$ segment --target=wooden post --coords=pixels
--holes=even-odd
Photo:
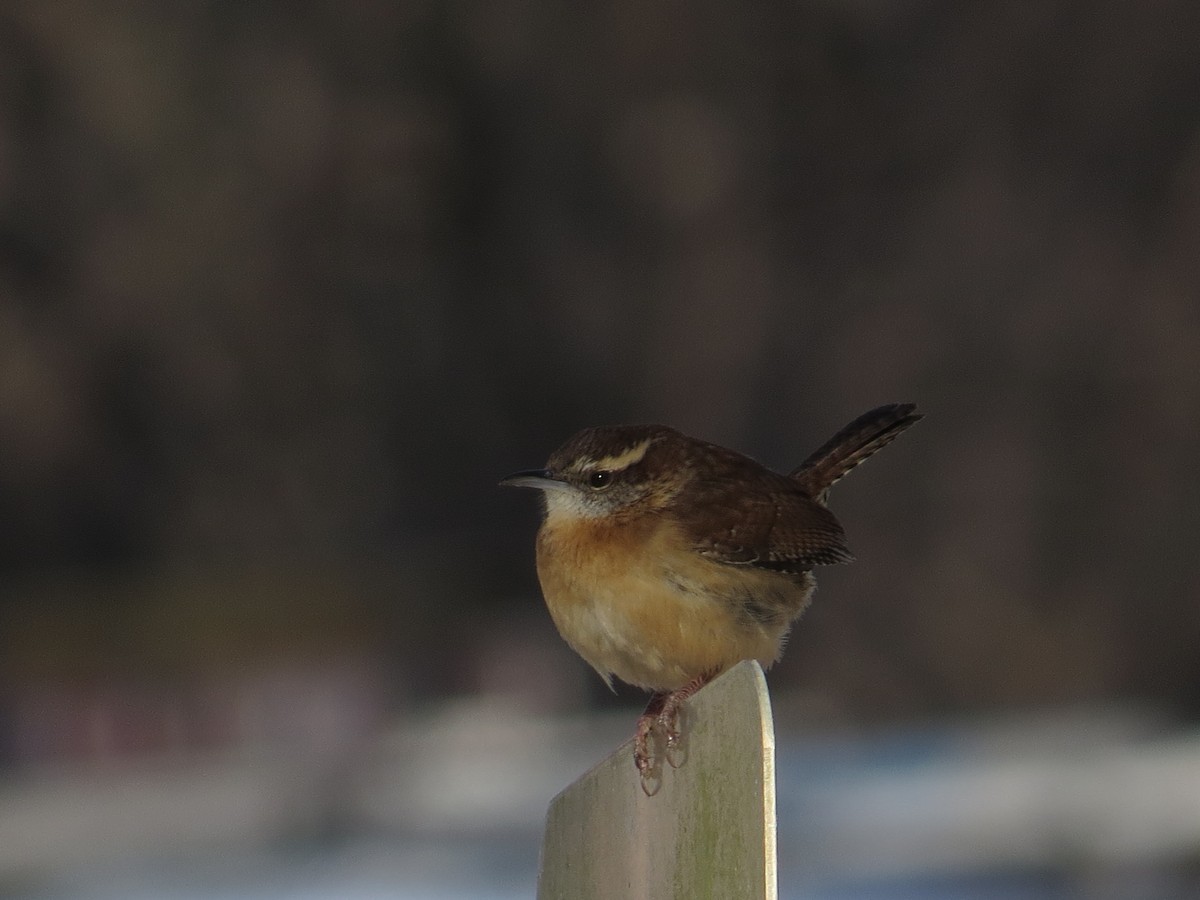
[[[631,740],[552,800],[547,817],[538,887],[538,900],[609,900],[631,898],[692,900],[773,899],[777,898],[774,739],[769,697],[761,668],[754,662],[743,662],[700,691],[684,705],[684,757],[678,769],[664,765],[657,793],[647,797],[634,764]]]

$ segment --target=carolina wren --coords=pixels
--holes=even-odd
[[[825,505],[830,486],[922,418],[911,403],[875,408],[844,427],[788,475],[778,474],[744,455],[655,424],[588,428],[576,434],[551,455],[545,468],[508,475],[500,484],[540,489],[546,513],[537,537],[537,569],[547,608],[562,637],[611,686],[613,676],[654,693],[636,729],[635,760],[644,781],[652,765],[647,739],[657,724],[666,730],[668,750],[678,745],[677,713],[683,700],[739,660],[754,659],[767,668],[780,657],[789,628],[807,606],[815,587],[813,567],[852,561],[842,527]]]

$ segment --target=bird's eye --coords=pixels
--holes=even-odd
[[[597,470],[590,473],[587,477],[587,483],[590,488],[594,490],[602,490],[608,487],[612,482],[612,472],[607,470]]]

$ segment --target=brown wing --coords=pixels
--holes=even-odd
[[[798,575],[816,566],[852,561],[842,528],[831,512],[808,495],[795,481],[764,468],[749,459],[714,447],[713,466],[706,466],[689,484],[686,501],[676,505],[686,534],[701,554],[731,565],[746,565]]]

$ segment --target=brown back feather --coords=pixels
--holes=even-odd
[[[680,524],[700,554],[727,564],[755,566],[797,576],[817,565],[845,562],[852,560],[841,525],[831,512],[814,500],[795,480],[772,471],[743,456],[713,445],[702,445],[708,458],[688,487],[688,502],[675,508]]]

